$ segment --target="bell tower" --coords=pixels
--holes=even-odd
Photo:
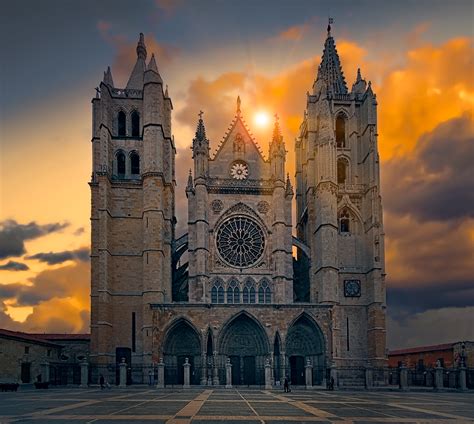
[[[332,305],[333,311],[333,354],[332,361],[336,367],[354,366],[369,367],[385,365],[385,293],[384,240],[377,140],[377,102],[370,83],[366,83],[359,70],[351,91],[348,90],[330,26],[328,32],[320,65],[311,92],[307,94],[307,106],[296,144],[296,176],[297,236],[309,246],[311,251],[309,289],[311,303]],[[340,380],[345,378],[341,373]]]
[[[146,65],[147,53],[144,37],[141,33],[136,50],[138,58],[125,88],[115,88],[110,68],[108,68],[92,102],[93,119],[92,130],[92,175],[90,183],[92,200],[91,215],[92,234],[91,263],[91,363],[99,365],[116,364],[124,358],[129,365],[151,364],[152,350],[152,313],[149,304],[171,302],[171,253],[175,224],[175,148],[171,130],[172,103],[164,86],[153,54]],[[136,371],[131,377],[134,382],[143,382],[145,377]],[[109,381],[114,381],[115,376],[109,376]]]

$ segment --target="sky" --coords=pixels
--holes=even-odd
[[[190,148],[199,110],[203,109],[206,129],[214,151],[234,116],[236,95],[242,98],[242,113],[266,154],[273,125],[257,125],[253,118],[259,113],[278,114],[288,152],[287,169],[294,176],[294,141],[322,53],[329,15],[335,19],[332,30],[349,88],[354,83],[358,66],[377,94],[379,145],[386,240],[387,300],[387,341],[390,349],[474,339],[474,126],[473,1],[242,1],[183,1],[163,0],[123,1],[21,0],[1,3],[0,36],[0,327],[33,332],[89,332],[90,238],[91,100],[107,66],[111,66],[115,87],[124,87],[136,59],[135,49],[139,33],[143,31],[149,57],[154,51],[159,69],[173,102],[173,130],[177,147],[177,187],[178,235],[185,232],[186,208],[184,188],[191,161]]]

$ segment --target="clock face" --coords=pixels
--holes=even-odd
[[[248,169],[248,165],[243,162],[238,162],[233,164],[231,168],[230,173],[232,177],[233,178],[237,180],[243,180],[247,178],[249,173]]]
[[[360,280],[344,280],[344,293],[345,297],[360,297],[361,293],[361,285]]]

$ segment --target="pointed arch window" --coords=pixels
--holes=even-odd
[[[348,210],[347,209],[343,209],[340,214],[339,219],[339,231],[342,235],[344,233],[346,234],[350,233],[350,215]]]
[[[119,178],[124,178],[126,173],[126,160],[125,155],[123,152],[119,152],[116,154],[117,168],[117,173]]]
[[[262,304],[265,303],[271,303],[271,290],[269,285],[267,281],[263,280],[260,284],[259,290],[258,293],[258,302]]]
[[[336,119],[336,144],[338,148],[342,148],[346,147],[346,120],[344,115],[343,114],[339,114]]]
[[[346,160],[344,159],[338,159],[337,164],[337,180],[338,184],[345,184],[347,179],[348,169],[348,164]]]
[[[132,152],[130,155],[131,173],[132,175],[136,175],[140,174],[140,158],[138,153],[136,152]]]
[[[253,281],[251,280],[247,280],[243,289],[243,303],[248,303],[252,304],[256,303],[256,296],[255,285]]]
[[[237,281],[233,280],[229,283],[229,285],[227,291],[227,303],[230,304],[235,304],[240,303],[240,289]]]
[[[138,112],[137,111],[133,111],[131,115],[132,136],[133,137],[139,137],[140,135],[140,116]]]
[[[224,303],[224,289],[220,280],[214,283],[214,284],[211,291],[211,303],[222,304]]]
[[[119,111],[117,119],[118,119],[118,136],[126,136],[126,115],[124,111]]]

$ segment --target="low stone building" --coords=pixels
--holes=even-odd
[[[399,367],[402,363],[408,368],[415,368],[422,369],[435,367],[438,361],[443,368],[451,368],[459,366],[463,362],[466,367],[470,368],[474,367],[474,342],[470,341],[459,341],[457,342],[403,349],[393,350],[388,353],[388,361],[389,367]]]
[[[0,382],[32,383],[39,380],[56,384],[80,384],[80,362],[88,360],[90,339],[90,334],[32,334],[0,329]]]

